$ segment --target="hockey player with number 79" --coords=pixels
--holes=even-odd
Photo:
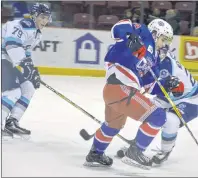
[[[41,29],[51,21],[51,12],[48,6],[40,3],[33,4],[31,11],[31,18],[9,21],[3,25],[2,30],[2,111],[2,127],[1,127],[3,135],[13,136],[13,134],[26,134],[30,135],[31,131],[26,129],[19,126],[19,122],[24,113],[28,107],[31,99],[36,89],[40,87],[40,76],[37,68],[34,66],[31,55],[31,50],[40,42],[41,38]],[[17,66],[21,66],[22,71],[17,70]]]
[[[151,159],[144,155],[144,152],[150,144],[166,121],[166,114],[164,110],[153,103],[141,93],[141,87],[143,87],[142,78],[156,62],[160,60],[158,55],[158,51],[165,46],[170,45],[173,38],[173,31],[171,26],[165,21],[161,19],[155,20],[153,24],[156,30],[162,26],[164,30],[160,32],[155,39],[152,34],[156,31],[152,31],[147,26],[134,23],[127,19],[120,21],[113,26],[111,30],[112,37],[116,42],[112,48],[108,52],[105,57],[106,71],[106,78],[107,82],[103,90],[103,96],[105,104],[105,121],[100,128],[96,131],[92,147],[88,155],[87,154],[85,165],[88,166],[111,166],[113,163],[113,159],[105,155],[105,151],[111,142],[114,136],[118,134],[125,124],[127,117],[131,118],[142,123],[138,130],[135,142],[131,144],[122,161],[127,164],[145,168],[149,168],[153,163]]]

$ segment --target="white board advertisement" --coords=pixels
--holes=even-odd
[[[32,54],[35,65],[38,66],[58,67],[65,68],[85,68],[100,69],[104,69],[104,57],[107,52],[109,48],[115,42],[111,38],[110,32],[102,31],[85,30],[71,29],[66,29],[46,28],[43,32],[43,36],[42,40],[34,49]]]
[[[55,28],[47,28],[43,30],[43,37],[41,42],[34,48],[33,53],[33,59],[36,66],[50,67],[71,68],[78,68],[99,69],[104,69],[104,58],[109,48],[114,44],[114,40],[111,39],[111,35],[110,31],[83,30],[79,29]],[[173,41],[172,48],[176,48],[175,53],[178,57],[178,52],[179,36],[175,36]]]

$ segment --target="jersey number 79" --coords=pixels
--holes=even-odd
[[[18,38],[18,37],[21,38],[22,35],[24,33],[18,28],[17,27],[14,27],[15,30],[11,33],[15,35],[16,34]],[[17,34],[16,33],[17,33]]]

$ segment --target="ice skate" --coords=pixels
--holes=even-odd
[[[133,143],[133,145],[132,143],[126,152],[125,151],[125,155],[122,159],[122,163],[123,161],[124,163],[129,165],[138,167],[144,169],[148,170],[149,169],[151,168],[152,164],[152,160],[143,154],[141,150],[137,147],[135,143]]]
[[[158,153],[157,154],[153,156],[152,160],[154,164],[159,165],[160,165],[167,160],[169,156],[172,151],[167,152],[161,151],[163,150],[158,150]]]
[[[110,167],[113,163],[113,159],[107,156],[103,153],[104,154],[98,154],[93,148],[86,157],[86,163],[85,161],[84,166],[95,167]]]
[[[127,150],[128,150],[128,146],[124,146],[119,149],[121,150],[118,150],[116,156],[114,157],[119,158],[123,158],[124,157]],[[135,139],[133,140],[131,140],[131,144],[134,144],[135,143]]]
[[[5,128],[14,134],[19,135],[30,135],[31,133],[31,131],[24,128],[20,127],[17,119],[10,117],[6,122]]]
[[[3,129],[5,130],[1,130],[2,136],[3,137],[11,137],[12,138],[13,137],[13,133],[6,128]]]

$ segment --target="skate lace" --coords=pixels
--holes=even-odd
[[[109,157],[104,154],[103,153],[102,158],[104,161],[109,161]]]
[[[145,155],[143,153],[142,155],[143,159],[147,162],[150,162],[151,159]]]
[[[144,155],[140,150],[140,155],[142,155],[138,158],[141,160],[147,162],[147,163],[151,161],[151,160],[148,156]]]

